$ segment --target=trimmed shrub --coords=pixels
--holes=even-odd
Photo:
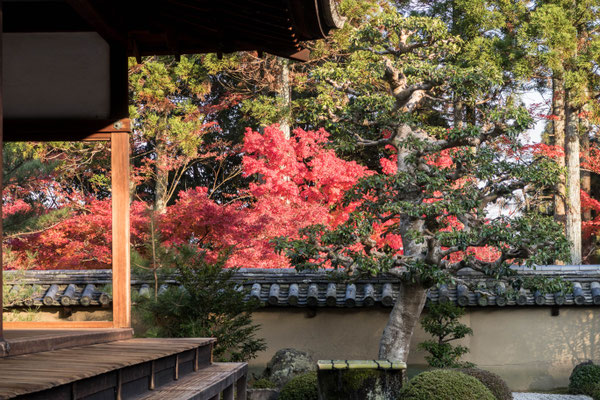
[[[587,362],[577,365],[574,369],[569,379],[569,392],[572,394],[590,394],[594,388],[600,381],[600,366],[594,364],[590,362]]]
[[[278,398],[280,400],[318,400],[318,387],[317,372],[310,372],[298,376],[289,381],[286,385],[283,386]]]
[[[407,400],[496,400],[493,394],[477,379],[456,370],[434,370],[432,371],[424,372],[416,376],[405,385],[400,392],[398,399]]]
[[[597,384],[593,386],[589,394],[589,396],[591,396],[593,400],[600,400],[600,383],[597,383]]]
[[[260,378],[251,383],[251,388],[256,389],[271,389],[278,388],[276,384],[270,380],[266,378]]]
[[[485,385],[496,398],[498,400],[513,400],[513,396],[511,391],[504,380],[499,376],[491,372],[484,370],[476,368],[467,368],[463,369],[459,369],[459,371],[464,373],[475,378]]]

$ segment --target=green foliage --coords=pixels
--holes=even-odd
[[[600,366],[596,365],[591,362],[588,362],[577,365],[574,369],[569,379],[569,392],[572,394],[583,394],[592,395],[592,392],[600,381]]]
[[[430,303],[428,309],[428,313],[422,317],[421,324],[425,331],[434,337],[434,340],[430,340],[420,343],[417,347],[430,353],[425,358],[430,366],[437,368],[447,368],[470,367],[474,364],[459,361],[460,357],[470,350],[464,346],[453,346],[450,342],[473,334],[472,329],[458,321],[465,313],[464,308],[459,307],[450,302],[437,304]]]
[[[491,372],[484,370],[476,368],[467,368],[461,369],[459,371],[475,378],[485,385],[495,397],[498,400],[513,400],[512,392],[503,379],[499,376]]]
[[[316,372],[310,372],[298,376],[289,381],[286,385],[283,386],[278,398],[280,400],[318,400],[318,381]]]
[[[366,369],[364,370],[354,370],[350,369],[342,372],[342,376],[343,386],[351,392],[356,392],[364,388],[366,384],[371,384],[378,379],[381,375],[379,371]]]
[[[332,134],[339,154],[362,161],[378,172],[362,179],[346,193],[342,207],[357,206],[346,221],[330,231],[319,225],[304,229],[298,238],[280,238],[275,245],[299,269],[314,269],[326,264],[353,274],[375,275],[392,271],[404,281],[424,285],[450,282],[455,271],[467,266],[495,279],[510,274],[510,264],[542,265],[568,259],[569,247],[561,225],[550,216],[539,212],[541,204],[558,181],[562,171],[550,157],[539,156],[524,145],[523,134],[533,123],[532,114],[518,101],[520,90],[511,77],[508,56],[524,58],[514,53],[515,39],[504,30],[528,9],[503,3],[488,7],[479,0],[426,2],[419,8],[412,2],[370,2],[362,8],[354,1],[342,2],[351,11],[349,23],[343,30],[346,40],[335,34],[329,43],[337,57],[322,57],[311,69],[308,87],[312,90],[303,100],[303,107]],[[497,251],[497,257],[478,257],[474,250],[486,246]],[[514,204],[518,210],[490,216],[489,209],[501,209],[507,204]],[[385,240],[401,237],[403,254]],[[360,9],[362,16],[353,13]]]
[[[214,337],[218,340],[214,350],[214,356],[217,360],[230,361],[245,361],[255,357],[256,353],[265,349],[264,339],[256,337],[258,326],[252,323],[251,314],[260,305],[255,301],[245,299],[247,292],[238,289],[238,285],[232,278],[236,270],[223,268],[228,254],[222,254],[217,260],[208,261],[205,254],[190,246],[181,246],[171,251],[171,266],[176,269],[182,288],[172,286],[156,298],[141,298],[135,308],[148,328],[146,335],[156,337]]]
[[[405,385],[400,392],[398,399],[407,400],[495,400],[494,395],[479,381],[475,378],[454,370],[433,370],[435,371],[424,372],[416,376]]]
[[[592,397],[593,400],[600,400],[600,383],[596,383],[592,388],[588,394],[588,395]]]
[[[20,304],[28,300],[32,300],[36,295],[34,286],[30,285],[26,285],[22,287],[17,283],[24,278],[24,270],[12,271],[9,281],[6,277],[2,284],[2,307],[5,308]],[[28,312],[33,312],[33,309],[29,309]],[[16,287],[12,285],[16,283]]]
[[[276,384],[270,380],[266,378],[260,378],[251,383],[251,388],[256,389],[268,389],[277,388]]]

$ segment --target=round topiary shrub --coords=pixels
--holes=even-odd
[[[569,392],[573,394],[590,394],[592,390],[600,381],[600,366],[594,364],[590,362],[585,362],[587,363],[580,364],[575,367],[569,379]]]
[[[494,395],[477,379],[456,370],[432,370],[434,371],[424,372],[418,375],[408,382],[400,391],[398,399],[407,400],[495,400]]]
[[[600,400],[600,383],[596,383],[592,388],[589,394],[589,396],[591,396],[593,400]]]
[[[278,397],[279,400],[318,400],[318,389],[317,372],[310,372],[297,376],[284,385]]]
[[[459,369],[459,371],[464,373],[475,378],[485,385],[495,397],[498,400],[513,400],[513,396],[511,391],[504,380],[499,376],[491,372],[484,370],[476,368],[467,368],[463,369]]]

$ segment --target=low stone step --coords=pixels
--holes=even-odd
[[[214,363],[171,383],[163,386],[150,393],[135,398],[135,400],[218,400],[222,393],[222,400],[234,400],[234,390],[236,400],[246,400],[246,387],[247,363]]]

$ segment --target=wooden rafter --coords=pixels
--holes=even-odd
[[[130,123],[128,118],[120,119],[98,120],[43,119],[13,119],[4,121],[4,141],[9,142],[14,142],[35,141],[39,142],[50,141],[87,141],[110,140],[112,132],[130,132]]]
[[[125,29],[121,28],[117,22],[112,18],[99,10],[97,6],[93,4],[91,0],[65,0],[80,16],[84,20],[92,27],[108,42],[117,42],[122,43],[125,47],[127,44],[127,34]],[[114,6],[120,2],[110,2]]]

